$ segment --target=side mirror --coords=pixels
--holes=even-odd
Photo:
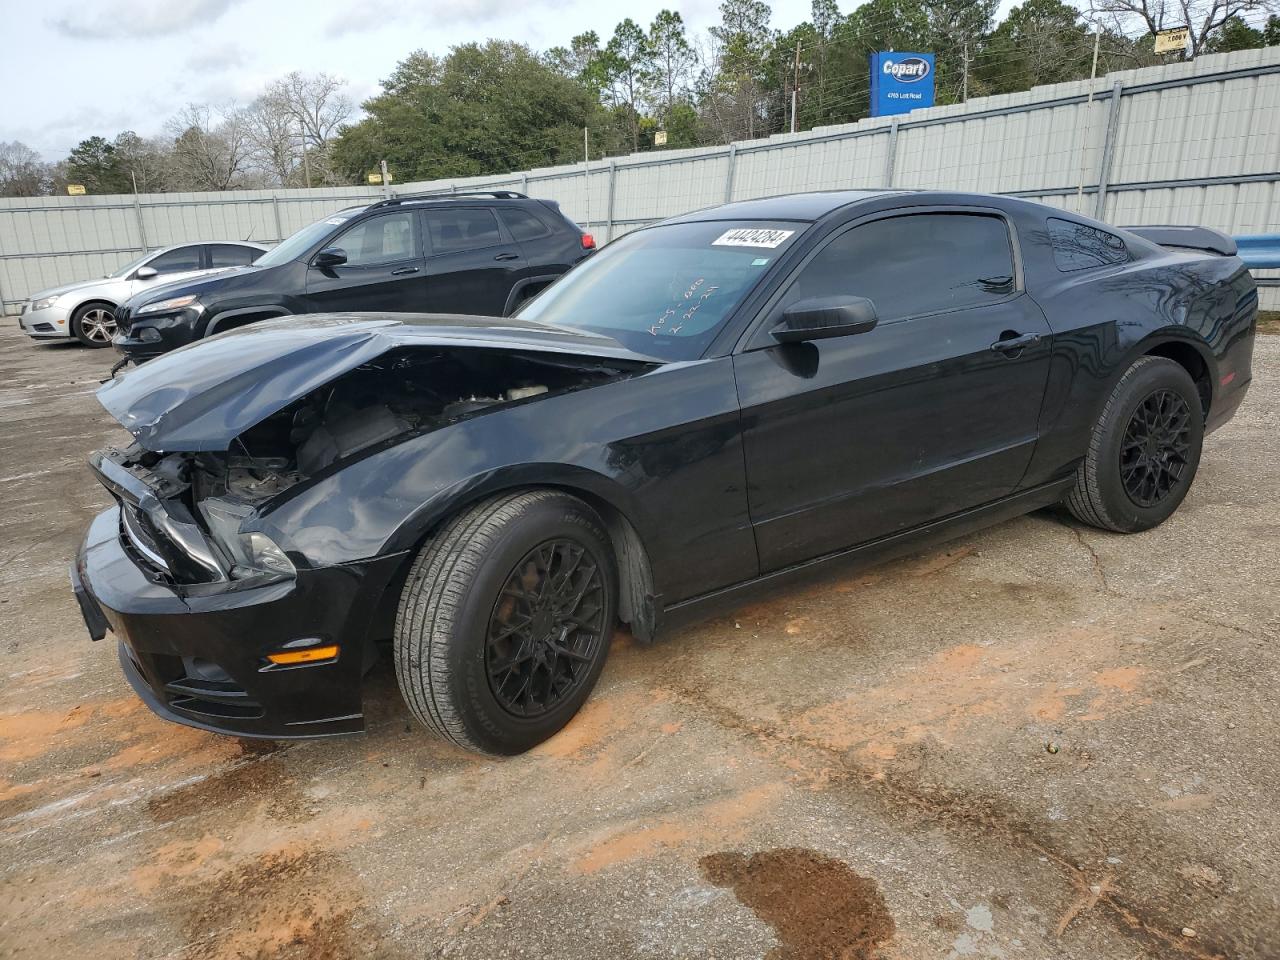
[[[878,318],[874,303],[867,298],[852,296],[810,298],[796,302],[786,310],[780,323],[770,332],[779,343],[802,342],[865,333],[877,326]]]
[[[322,269],[335,267],[347,263],[348,258],[346,253],[343,249],[335,247],[330,247],[319,252],[315,257],[313,261],[313,265]]]
[[[137,269],[134,275],[136,279],[143,280],[148,280],[157,276],[158,274],[157,270],[148,266],[144,266]]]

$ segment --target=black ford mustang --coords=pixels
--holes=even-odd
[[[173,720],[241,736],[292,737],[347,733],[362,729],[361,679],[380,641],[392,637],[398,680],[409,708],[430,731],[469,748],[501,754],[522,751],[563,727],[592,690],[619,620],[640,639],[826,560],[880,558],[1062,500],[1080,520],[1114,532],[1147,530],[1174,512],[1195,476],[1204,435],[1234,414],[1249,384],[1258,297],[1228,237],[1191,227],[1122,230],[1020,199],[947,193],[835,192],[742,202],[681,217],[619,239],[510,319],[333,315],[264,322],[172,353],[101,388],[99,399],[137,441],[90,460],[119,503],[94,520],[72,575],[92,635],[115,632],[126,678],[155,711]]]

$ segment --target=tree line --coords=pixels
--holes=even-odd
[[[92,193],[144,192],[359,183],[385,159],[398,182],[482,175],[650,150],[719,144],[860,119],[870,112],[868,56],[882,50],[933,52],[937,104],[1090,77],[1096,52],[1098,74],[1182,59],[1183,53],[1155,55],[1152,35],[1163,28],[1188,27],[1190,56],[1280,44],[1279,0],[1095,0],[1086,12],[1062,0],[1024,0],[997,23],[998,0],[868,0],[845,15],[834,0],[813,0],[810,18],[785,30],[773,29],[771,8],[762,0],[723,0],[719,21],[701,36],[691,35],[678,11],[662,10],[648,25],[624,18],[607,39],[589,31],[545,52],[508,39],[462,44],[441,55],[419,50],[399,62],[357,118],[342,81],[326,74],[295,73],[275,82],[247,107],[190,105],[169,121],[163,135],[144,139],[131,132],[83,140],[61,163],[45,164],[23,144],[0,144],[0,196],[61,192],[66,183],[81,183]]]

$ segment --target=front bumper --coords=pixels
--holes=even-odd
[[[125,357],[135,362],[145,361],[200,339],[205,323],[203,308],[197,310],[190,307],[163,314],[147,314],[139,317],[127,304],[116,312],[118,331],[113,340],[114,347]]]
[[[24,304],[19,315],[19,328],[26,334],[34,339],[64,339],[71,336],[70,311],[63,305],[57,304],[38,311],[31,310],[29,302]]]
[[[136,558],[121,534],[120,508],[115,506],[96,516],[73,566],[71,578],[92,636],[95,632],[94,610],[118,639],[120,660],[127,680],[148,706],[165,719],[234,736],[288,739],[355,733],[363,730],[361,682],[367,649],[378,638],[368,635],[379,600],[403,557],[395,555],[354,564],[298,571],[296,579],[233,591],[195,595],[169,583]],[[266,655],[304,637],[341,645],[336,660],[284,667],[269,664]]]

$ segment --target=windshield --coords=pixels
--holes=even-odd
[[[149,251],[130,261],[115,271],[106,276],[111,279],[118,279],[124,277],[146,261],[153,255],[154,251]]]
[[[700,357],[731,313],[807,225],[784,221],[716,221],[670,224],[633,233],[609,245],[545,291],[518,313],[520,319],[592,331],[614,338],[633,351],[669,360],[691,360]]]
[[[352,217],[359,210],[347,210],[311,224],[297,231],[256,260],[255,265],[261,267],[272,267],[298,259],[314,245]]]

